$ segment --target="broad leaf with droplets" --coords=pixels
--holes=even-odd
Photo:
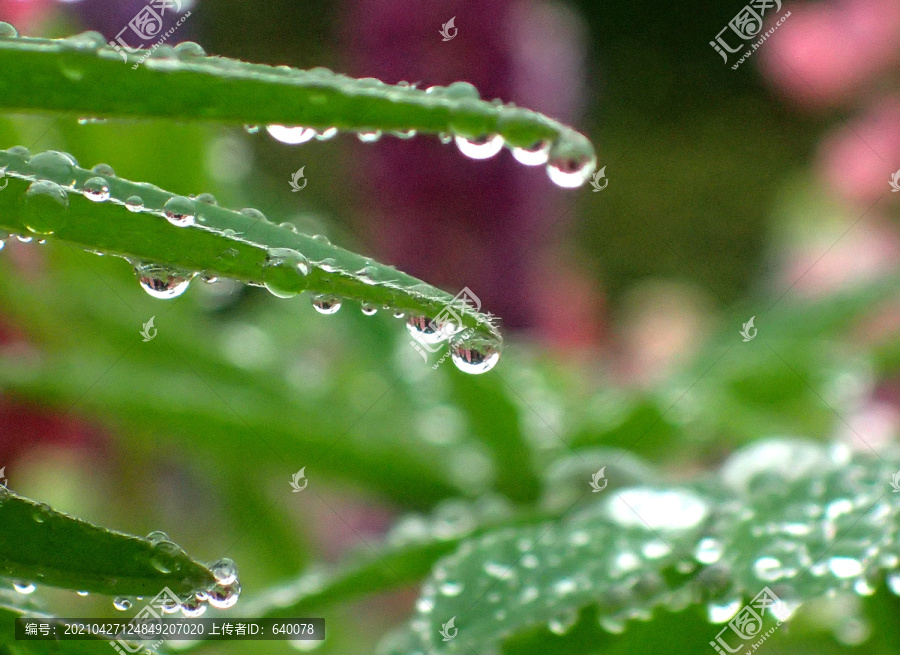
[[[363,141],[374,141],[385,131],[406,138],[418,133],[440,134],[446,140],[454,139],[462,154],[474,159],[493,157],[506,145],[523,165],[546,165],[549,177],[560,187],[579,187],[592,176],[596,160],[592,145],[582,134],[538,113],[498,101],[484,102],[473,85],[463,82],[421,90],[405,83],[389,85],[375,79],[354,79],[320,67],[306,71],[283,66],[276,67],[207,55],[197,43],[164,44],[152,52],[140,50],[130,54],[107,45],[103,36],[95,31],[56,40],[19,37],[13,27],[4,23],[0,28],[0,106],[8,110],[55,110],[97,117],[153,117],[268,125],[269,134],[283,142],[296,145],[317,137],[331,138],[341,130],[356,132]]]
[[[463,543],[457,551],[437,564],[424,588],[411,629],[415,644],[403,640],[402,652],[462,652],[471,647],[497,641],[542,623],[560,635],[574,625],[582,608],[595,607],[601,626],[612,633],[624,630],[629,619],[648,619],[656,608],[680,609],[702,598],[712,623],[725,623],[751,598],[767,586],[782,600],[773,610],[778,618],[787,619],[803,602],[841,591],[869,596],[886,576],[890,590],[900,594],[900,499],[890,486],[900,464],[900,454],[892,453],[889,461],[868,453],[853,453],[845,446],[827,446],[803,441],[773,440],[757,443],[735,454],[723,467],[719,476],[688,486],[667,488],[658,486],[628,487],[605,495],[598,503],[575,510],[560,521],[519,528],[504,528]],[[448,640],[442,637],[442,627],[454,616],[458,635]]]
[[[21,146],[0,152],[0,165],[9,181],[0,198],[0,230],[16,234],[23,240],[57,239],[89,250],[121,256],[132,262],[141,285],[150,295],[162,299],[173,298],[184,292],[199,272],[206,278],[224,276],[266,288],[275,296],[286,299],[305,291],[313,294],[313,304],[320,313],[331,314],[340,309],[343,298],[358,301],[370,312],[371,306],[385,306],[408,316],[409,330],[425,339],[434,319],[452,305],[452,320],[442,323],[435,340],[451,340],[451,357],[458,368],[470,373],[484,373],[495,365],[503,342],[490,316],[478,312],[474,307],[393,268],[335,246],[323,237],[300,234],[289,226],[272,223],[259,211],[251,208],[235,211],[219,207],[209,193],[190,198],[169,193],[151,184],[131,182],[117,176],[109,165],[101,164],[90,170],[82,169],[70,155],[52,150],[33,155]]]
[[[143,538],[108,530],[53,510],[49,507],[18,496],[0,485],[0,575],[16,581],[16,588],[22,593],[30,593],[36,584],[118,596],[153,596],[165,587],[179,595],[187,595],[198,590],[211,593],[217,584],[217,578],[206,566],[190,558],[182,549],[159,533]]]

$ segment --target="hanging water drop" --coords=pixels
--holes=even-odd
[[[369,316],[376,314],[378,310],[377,307],[369,303],[363,303],[361,306],[361,311],[364,315]]]
[[[501,135],[496,134],[473,139],[468,139],[458,135],[454,138],[457,147],[463,155],[472,159],[479,160],[487,159],[496,155],[503,148],[504,140]]]
[[[237,603],[241,590],[240,582],[236,580],[232,583],[227,585],[217,584],[208,591],[208,601],[211,606],[217,609],[226,609],[232,607]]]
[[[520,163],[527,166],[534,166],[546,164],[548,162],[551,145],[551,141],[539,141],[530,148],[514,147],[512,150],[513,157]]]
[[[127,198],[125,203],[126,208],[131,212],[141,212],[143,209],[143,201],[141,197],[134,195]]]
[[[153,297],[161,299],[170,299],[180,296],[188,287],[195,273],[178,270],[153,263],[136,265],[135,271],[144,290]]]
[[[334,127],[331,127],[318,134],[317,134],[315,138],[320,141],[324,141],[329,140],[335,137],[338,133],[338,128]]]
[[[313,296],[312,303],[317,312],[327,315],[336,313],[341,308],[341,302],[336,296],[325,294],[320,294]]]
[[[547,166],[547,173],[553,183],[564,188],[576,188],[582,186],[592,175],[596,166],[596,157],[591,144],[584,136],[577,133],[571,133],[565,138],[561,137],[551,146]]]
[[[291,145],[301,144],[310,140],[316,136],[316,131],[311,128],[299,127],[289,127],[282,125],[273,124],[265,127],[270,136],[283,143]]]
[[[376,130],[374,131],[361,131],[357,133],[357,136],[360,141],[364,143],[370,143],[377,142],[381,138],[382,134],[381,130]]]
[[[80,590],[76,592],[78,596],[83,597],[87,597],[89,594],[89,592],[84,590]]]
[[[182,615],[188,618],[196,618],[201,616],[207,611],[207,606],[196,594],[192,594],[191,596],[180,604]]]
[[[194,223],[196,212],[195,204],[191,199],[180,196],[173,196],[164,205],[164,212],[167,220],[173,225],[180,227],[188,226]]]
[[[245,124],[243,127],[244,131],[249,134],[254,134],[258,133],[260,129],[259,125],[255,125]]]
[[[33,593],[37,587],[34,584],[26,582],[14,581],[13,586],[16,591],[21,594],[27,595]]]
[[[110,190],[106,180],[101,177],[92,177],[87,180],[82,187],[82,193],[86,199],[96,202],[102,202],[108,200],[110,196]]]
[[[482,374],[491,370],[499,360],[501,352],[499,347],[489,340],[481,338],[471,338],[458,341],[451,346],[451,358],[454,364],[460,371],[470,374]]]
[[[400,319],[404,318],[405,314],[404,312],[399,310],[395,310],[391,315],[395,318]]]
[[[414,338],[422,343],[433,345],[446,340],[448,335],[437,326],[433,324],[432,320],[424,316],[418,315],[410,315],[406,324],[407,329]]]
[[[286,248],[274,248],[269,250],[262,272],[264,285],[272,295],[281,298],[291,298],[307,288],[307,278],[310,268],[307,258],[295,250]]]
[[[113,604],[114,608],[119,611],[126,611],[132,607],[132,602],[128,598],[122,597],[118,597],[114,599]]]

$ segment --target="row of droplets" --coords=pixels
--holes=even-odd
[[[530,147],[510,147],[512,155],[516,161],[527,166],[546,166],[547,175],[555,185],[565,188],[577,188],[588,182],[596,167],[596,158],[590,150],[573,150],[564,140],[539,140]],[[459,135],[453,136],[443,133],[438,136],[442,144],[454,143],[462,155],[475,160],[484,160],[496,156],[506,145],[504,137],[499,134],[490,134],[471,139]],[[275,139],[285,144],[296,145],[315,139],[323,141],[333,138],[338,132],[337,128],[331,127],[321,131],[312,128],[274,124],[266,126],[266,131]],[[357,132],[358,139],[366,144],[378,141],[384,133],[380,130]],[[416,130],[392,131],[388,133],[399,138],[406,139],[416,136]],[[250,133],[259,132],[259,126],[248,126],[244,129]]]

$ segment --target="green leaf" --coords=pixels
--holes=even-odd
[[[179,595],[185,595],[197,589],[208,589],[216,582],[205,566],[187,556],[184,551],[168,541],[154,541],[101,528],[51,509],[47,506],[18,496],[0,486],[0,575],[13,579],[64,588],[112,595],[133,596],[154,595],[165,587]]]
[[[589,507],[578,506],[561,520],[534,526],[500,528],[463,542],[455,552],[438,563],[424,586],[411,627],[420,647],[433,652],[459,652],[501,640],[544,623],[554,632],[562,635],[578,622],[579,612],[592,606],[605,629],[620,633],[628,620],[649,619],[655,609],[663,607],[676,611],[696,602],[704,603],[711,623],[724,623],[736,614],[745,600],[768,588],[780,601],[771,609],[776,617],[786,621],[803,602],[840,593],[870,596],[887,573],[890,590],[900,594],[900,500],[891,487],[900,484],[899,453],[852,452],[846,445],[829,446],[798,440],[769,440],[756,443],[734,454],[722,467],[718,477],[681,487],[641,486],[613,491]],[[445,642],[440,631],[452,617],[459,634]]]
[[[146,50],[126,56],[107,46],[101,34],[91,32],[61,40],[16,37],[0,38],[0,106],[7,110],[64,111],[95,117],[151,117],[302,126],[323,131],[333,128],[371,133],[380,131],[444,133],[475,140],[499,134],[508,147],[533,150],[549,157],[548,174],[561,186],[580,186],[590,177],[595,166],[595,154],[589,141],[583,135],[541,114],[511,105],[482,101],[473,85],[462,82],[423,91],[406,84],[388,85],[374,79],[357,80],[320,68],[305,71],[206,56],[197,44],[162,45],[148,59]]]
[[[265,287],[280,297],[289,297],[305,290],[326,298],[346,298],[379,306],[386,305],[417,316],[436,317],[454,297],[397,270],[329,244],[327,239],[304,235],[269,221],[257,210],[232,211],[215,205],[213,198],[188,198],[171,194],[149,184],[132,182],[115,176],[107,165],[89,170],[78,167],[69,154],[50,151],[31,156],[23,147],[0,152],[0,167],[5,167],[9,185],[0,194],[0,230],[43,239],[57,239],[86,249],[128,257],[157,294],[171,296],[197,273],[224,276]],[[459,346],[487,356],[500,350],[501,338],[489,315],[478,313],[470,304],[457,302],[453,305],[462,324],[474,330]]]

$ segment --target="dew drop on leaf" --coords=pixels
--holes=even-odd
[[[335,296],[327,294],[320,294],[313,296],[312,301],[313,306],[319,313],[327,315],[334,314],[341,308],[341,301]]]
[[[164,212],[167,220],[173,225],[180,227],[188,226],[194,223],[196,214],[196,210],[194,201],[188,198],[180,196],[174,196],[167,201],[164,205]]]
[[[289,127],[282,125],[275,124],[265,127],[270,136],[283,143],[291,145],[301,144],[310,140],[316,136],[316,130],[309,128],[297,126],[295,127]]]
[[[471,159],[480,160],[491,158],[500,152],[504,144],[504,140],[502,136],[498,134],[472,139],[468,139],[458,135],[454,138],[457,147],[462,154]]]
[[[82,194],[89,200],[96,202],[102,202],[108,200],[110,196],[110,190],[106,180],[101,176],[89,178],[84,184],[82,188]]]
[[[161,299],[170,299],[180,296],[188,287],[195,273],[169,268],[153,263],[140,264],[135,267],[135,271],[144,290],[153,297]]]

